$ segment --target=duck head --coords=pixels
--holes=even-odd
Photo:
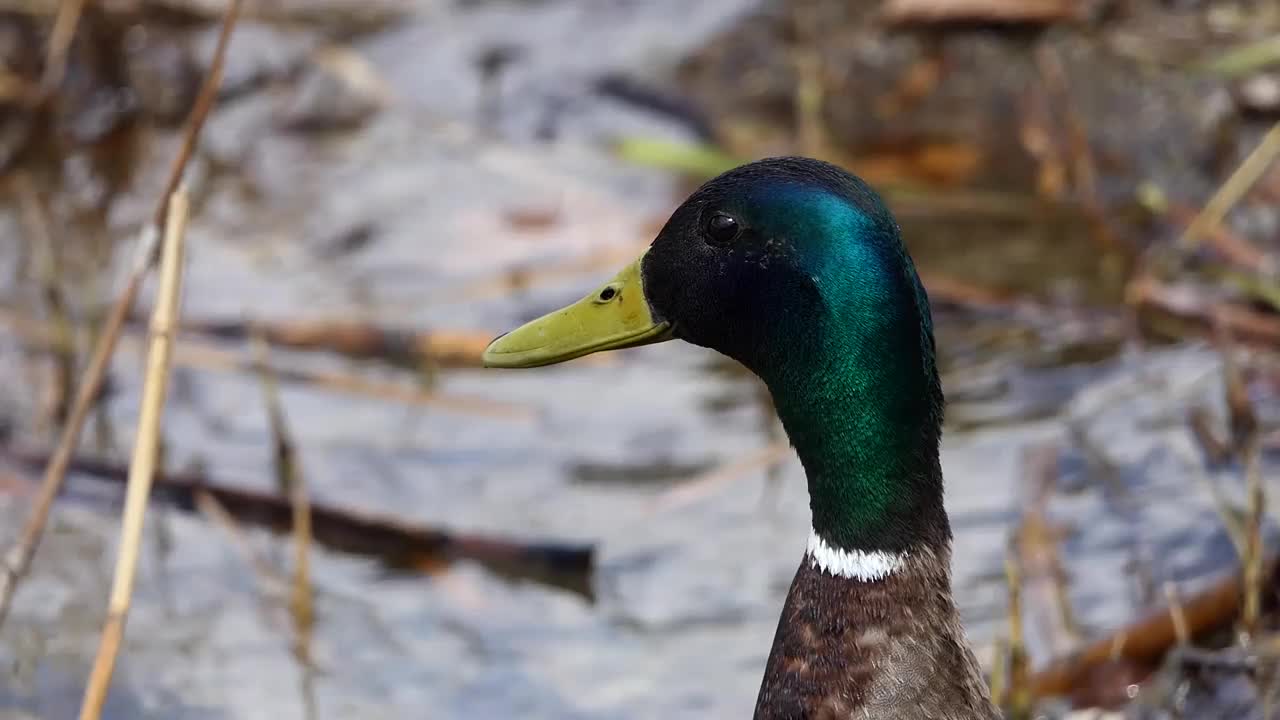
[[[487,367],[520,368],[557,363],[596,352],[678,339],[717,350],[743,364],[768,384],[780,417],[808,475],[815,534],[836,549],[900,552],[919,542],[942,543],[950,538],[943,506],[938,451],[943,399],[938,379],[929,304],[893,217],[876,193],[858,178],[833,165],[807,158],[779,158],[753,162],[722,174],[699,188],[676,210],[645,253],[613,279],[578,302],[533,321],[493,341],[483,356]]]

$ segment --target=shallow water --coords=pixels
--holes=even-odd
[[[318,550],[313,569],[320,600],[311,681],[290,652],[288,622],[225,530],[199,517],[155,509],[107,718],[303,718],[381,717],[670,718],[748,716],[783,598],[808,536],[807,502],[799,463],[789,459],[773,477],[758,469],[676,505],[668,492],[776,441],[772,418],[753,381],[700,348],[667,343],[533,372],[449,371],[440,376],[437,391],[514,405],[509,417],[417,408],[286,384],[282,398],[314,498],[460,530],[599,543],[594,602],[562,590],[507,580],[464,562],[433,576],[393,576],[369,561]],[[552,266],[601,250],[625,251],[648,239],[678,192],[673,178],[618,163],[603,144],[611,132],[681,133],[656,118],[594,97],[588,88],[598,72],[658,68],[730,20],[744,3],[610,3],[591,10],[559,2],[427,4],[407,23],[358,44],[392,86],[397,100],[364,129],[320,143],[273,131],[270,94],[248,95],[217,112],[205,143],[216,158],[240,153],[255,194],[246,200],[245,179],[209,174],[191,229],[185,312],[195,319],[352,319],[417,327],[503,329],[581,295],[610,273],[613,263],[519,291],[489,284],[499,269]],[[985,663],[1005,626],[1004,546],[1027,494],[1024,455],[1039,443],[1057,442],[1064,450],[1049,515],[1068,529],[1062,546],[1075,608],[1087,629],[1114,627],[1148,605],[1132,580],[1134,563],[1190,592],[1232,554],[1197,472],[1202,463],[1181,421],[1190,402],[1220,397],[1216,355],[1202,348],[1180,348],[1039,370],[1020,353],[957,353],[945,383],[952,402],[943,458],[955,543],[955,586],[968,630]],[[76,478],[77,502],[61,503],[0,642],[0,718],[72,716],[94,650],[114,555],[118,499],[87,479]],[[171,468],[198,461],[214,476],[270,488],[272,447],[259,382],[252,376],[178,370],[165,424],[166,455]],[[496,122],[478,131],[474,55],[516,38],[526,64],[505,79]],[[139,398],[140,355],[126,347],[117,359],[110,410],[116,457],[126,457]],[[138,187],[111,215],[121,235],[143,214],[175,138],[151,138]],[[7,416],[35,417],[39,393],[25,382],[19,345],[0,333],[0,373],[14,389],[2,401]],[[278,362],[398,379],[404,373],[333,358],[280,352]],[[0,494],[1,527],[18,528],[30,495]],[[1048,658],[1051,644],[1033,617],[1028,630],[1035,660]],[[521,227],[505,218],[523,210],[550,214],[547,227]],[[285,545],[251,533],[251,545],[266,556],[285,558]],[[963,345],[968,327],[944,318],[939,337]],[[354,229],[367,229],[370,240],[352,251],[339,249]]]

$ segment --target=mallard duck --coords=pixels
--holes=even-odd
[[[786,598],[756,703],[755,719],[985,720],[998,717],[953,603],[950,575],[951,531],[944,505],[939,451],[943,406],[928,299],[890,212],[869,185],[834,165],[806,158],[777,158],[748,163],[708,181],[679,206],[647,250],[609,282],[575,304],[550,313],[494,340],[483,356],[487,367],[524,368],[558,363],[596,352],[678,339],[720,351],[762,378],[807,476],[812,522],[805,553]]]

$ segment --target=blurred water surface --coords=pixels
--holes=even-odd
[[[258,579],[225,530],[199,517],[155,508],[108,718],[307,718],[309,681],[317,717],[727,718],[749,716],[782,601],[808,535],[807,499],[799,463],[789,459],[773,474],[753,469],[682,505],[663,494],[778,441],[771,413],[753,380],[702,349],[670,343],[530,372],[450,370],[439,377],[439,392],[512,404],[508,417],[418,408],[286,384],[282,397],[314,499],[462,530],[600,543],[594,602],[566,591],[507,580],[465,563],[431,576],[394,575],[367,561],[318,550],[313,569],[319,597],[313,680],[292,657],[286,620],[263,603]],[[185,314],[206,319],[349,319],[425,328],[501,330],[582,295],[649,237],[682,191],[668,175],[623,164],[607,148],[617,134],[683,135],[658,116],[602,98],[591,90],[602,71],[657,74],[751,6],[741,0],[662,2],[424,2],[406,21],[355,43],[390,86],[396,101],[361,129],[319,142],[278,131],[270,93],[234,98],[216,112],[207,131],[198,211],[191,225]],[[1135,563],[1191,591],[1232,554],[1196,474],[1202,463],[1181,422],[1189,403],[1219,398],[1216,354],[1198,347],[1131,353],[1075,364],[1030,357],[1026,349],[986,350],[967,323],[942,320],[951,402],[943,459],[955,539],[956,594],[984,663],[1005,624],[1004,544],[1026,501],[1025,453],[1046,441],[1064,449],[1050,514],[1066,528],[1063,551],[1075,608],[1088,629],[1115,627],[1149,603],[1132,571]],[[61,503],[10,620],[0,631],[0,717],[72,717],[97,640],[117,534],[114,495],[78,477],[72,491],[96,501]],[[271,444],[259,381],[251,376],[179,369],[165,420],[166,455],[172,468],[198,461],[212,475],[270,488]],[[123,236],[147,212],[177,137],[161,134],[145,142],[134,188],[111,210],[111,233]],[[124,348],[117,360],[108,411],[124,458],[138,406],[141,370],[137,349]],[[26,382],[21,344],[0,334],[5,416],[36,415],[39,389]],[[505,271],[553,266],[612,250],[619,259],[523,289],[493,280]],[[283,364],[401,378],[404,372],[281,350],[273,358]],[[477,56],[509,44],[516,57],[491,98],[478,79]],[[0,495],[0,527],[19,528],[30,495]],[[281,541],[252,533],[251,545],[272,558],[287,552]],[[1034,621],[1029,632],[1036,661],[1052,652]],[[123,243],[101,281],[108,282],[130,259]],[[913,247],[946,249],[942,240],[908,237]],[[547,223],[513,222],[520,213],[549,216]],[[215,169],[233,159],[243,172],[232,176]],[[16,219],[5,219],[4,237],[18,238]],[[6,238],[0,264],[15,261]]]

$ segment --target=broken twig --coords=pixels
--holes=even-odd
[[[1176,646],[1182,633],[1175,622],[1173,612],[1168,608],[1159,608],[1134,622],[1092,642],[1080,650],[1058,659],[1032,675],[1029,685],[1034,698],[1068,695],[1086,678],[1102,667],[1121,660],[1149,670],[1155,668],[1167,652]],[[1237,618],[1242,606],[1243,575],[1237,570],[1182,602],[1180,615],[1185,621],[1185,632],[1192,640],[1229,626]],[[1274,578],[1278,568],[1275,556],[1263,561],[1269,577]]]
[[[1085,16],[1089,4],[1083,0],[887,0],[882,13],[882,19],[891,26],[971,23],[1024,24],[1037,25],[1082,20]]]
[[[472,561],[508,578],[531,580],[558,587],[592,598],[593,545],[578,543],[523,541],[472,533],[454,532],[382,515],[312,501],[311,508],[313,542],[333,550],[377,559],[394,568],[423,570],[446,567],[454,561]],[[293,508],[288,498],[278,494],[245,489],[249,480],[219,481],[198,472],[160,473],[154,480],[153,502],[166,502],[184,511],[196,511],[200,493],[207,493],[242,525],[267,529],[280,534],[292,532]],[[77,458],[70,462],[70,469],[89,478],[118,484],[126,481],[128,468],[112,462]],[[40,451],[0,446],[0,458],[21,466],[40,467],[49,456]]]

